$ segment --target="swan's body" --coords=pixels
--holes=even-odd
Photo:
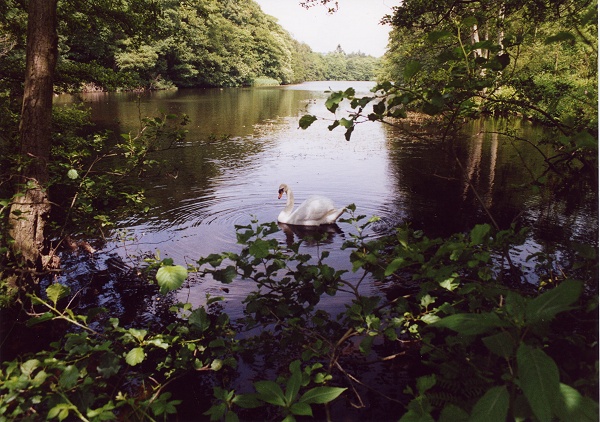
[[[294,211],[294,197],[290,188],[285,184],[281,184],[279,188],[279,199],[285,193],[287,197],[286,207],[281,212],[278,217],[278,222],[290,225],[315,226],[330,224],[334,224],[337,219],[346,209],[336,209],[335,205],[332,200],[326,197],[316,195],[308,198]]]

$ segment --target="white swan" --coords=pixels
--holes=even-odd
[[[285,208],[281,212],[278,217],[278,222],[290,225],[317,226],[327,224],[334,224],[337,219],[345,210],[345,208],[338,210],[331,199],[321,196],[312,196],[308,198],[294,211],[294,197],[291,189],[285,184],[280,184],[278,192],[278,198],[280,199],[284,193],[288,196]]]

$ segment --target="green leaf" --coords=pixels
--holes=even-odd
[[[346,141],[350,141],[351,137],[352,134],[355,128],[353,125],[352,127],[348,128],[345,133],[344,136],[346,140]]]
[[[344,93],[340,91],[336,92],[332,92],[328,98],[327,99],[325,103],[326,108],[332,113],[334,113],[338,107],[339,103],[344,99]]]
[[[74,409],[74,406],[66,403],[60,403],[56,405],[48,412],[47,419],[51,419],[58,418],[60,422],[61,421],[67,418],[69,414],[69,410]]]
[[[255,388],[259,394],[260,399],[268,403],[278,406],[284,407],[289,403],[286,403],[284,394],[280,386],[276,383],[272,381],[268,380],[266,381],[258,381],[254,383]]]
[[[312,411],[312,410],[309,404],[305,403],[294,403],[290,408],[291,413],[301,416],[313,416]]]
[[[187,277],[187,269],[182,266],[178,265],[172,266],[164,266],[160,267],[156,274],[156,278],[162,294],[166,294],[167,292],[175,290],[181,287],[184,281]]]
[[[551,420],[553,415],[552,407],[555,402],[560,399],[559,374],[558,368],[553,360],[540,349],[529,346],[523,343],[519,347],[517,353],[517,359],[518,375],[521,387],[536,417],[542,422]]]
[[[417,390],[419,393],[419,395],[424,395],[426,391],[434,387],[437,381],[436,380],[436,376],[433,374],[425,376],[422,376],[417,379]]]
[[[299,123],[300,128],[305,129],[306,129],[313,123],[318,119],[313,115],[305,115],[300,118]]]
[[[482,338],[482,340],[486,347],[493,353],[501,357],[506,358],[512,357],[516,346],[515,340],[511,334],[503,330],[502,332],[489,336]]]
[[[79,377],[79,371],[77,367],[73,365],[68,365],[63,371],[60,377],[59,382],[60,387],[67,390],[75,386]]]
[[[582,281],[566,280],[556,287],[542,294],[528,303],[526,307],[525,315],[527,324],[532,324],[540,322],[547,322],[553,319],[556,314],[571,309],[570,305],[577,301],[581,294],[583,286]]]
[[[427,40],[432,43],[439,41],[439,40],[447,37],[451,37],[454,35],[450,32],[445,30],[441,31],[433,31],[427,34]]]
[[[586,397],[583,397],[578,391],[571,387],[561,383],[560,386],[560,398],[555,407],[555,414],[561,419],[559,420],[567,421],[590,422],[598,420],[598,403]]]
[[[292,403],[298,394],[301,386],[302,380],[302,375],[300,369],[300,361],[296,360],[290,364],[290,369],[292,374],[288,380],[286,384],[286,391],[285,395],[287,403]]]
[[[440,414],[440,416],[437,422],[465,422],[469,420],[469,416],[467,412],[461,408],[453,404],[445,405]]]
[[[477,19],[473,16],[467,16],[461,21],[461,25],[465,26],[466,27],[472,27],[478,24],[478,23]]]
[[[192,311],[188,319],[189,323],[196,328],[202,332],[206,331],[210,325],[210,321],[206,312],[204,308],[200,307]]]
[[[384,273],[386,277],[389,276],[394,273],[400,268],[402,267],[405,261],[406,260],[402,257],[398,257],[393,260],[386,268]]]
[[[409,80],[410,79],[419,72],[422,68],[422,64],[418,61],[410,60],[405,66],[403,72],[403,76],[405,80]]]
[[[225,268],[216,270],[212,274],[215,280],[225,284],[229,284],[234,280],[237,275],[236,267],[230,265]]]
[[[258,395],[254,394],[241,394],[235,396],[231,401],[241,408],[251,409],[249,408],[256,408],[262,406],[262,402],[258,399]]]
[[[461,334],[466,335],[478,335],[499,327],[504,327],[508,325],[508,322],[501,320],[496,313],[488,313],[474,314],[462,313],[448,316],[430,325],[431,326],[448,328]]]
[[[71,169],[67,172],[67,176],[68,178],[73,180],[78,178],[78,174],[77,170],[73,169]]]
[[[471,239],[470,246],[482,244],[488,235],[492,227],[488,224],[479,224],[474,227],[471,231],[470,236]]]
[[[139,342],[142,342],[146,336],[148,332],[147,330],[143,329],[130,328],[127,332],[132,336]]]
[[[257,240],[251,243],[249,247],[249,253],[253,256],[260,259],[264,258],[268,256],[270,251],[271,243],[267,241],[261,239],[257,239]]]
[[[559,42],[565,42],[563,41],[574,42],[575,40],[575,36],[571,33],[566,31],[563,31],[559,32],[555,35],[546,38],[545,43],[548,44]]]
[[[130,366],[134,366],[140,363],[144,360],[145,356],[144,350],[140,347],[136,347],[127,353],[125,360]]]
[[[508,413],[509,405],[509,394],[506,386],[500,386],[496,387],[493,387],[486,392],[485,395],[478,400],[473,409],[469,422],[505,422]]]
[[[20,365],[20,369],[22,374],[28,376],[29,376],[33,373],[36,368],[38,368],[41,363],[38,359],[30,359]]]
[[[230,411],[226,413],[225,418],[225,422],[239,422],[239,417],[234,413]]]
[[[323,386],[321,387],[316,387],[310,390],[303,394],[299,401],[300,403],[315,404],[322,404],[330,402],[336,399],[336,398],[348,388],[332,387]]]
[[[48,297],[53,303],[56,307],[57,301],[66,296],[70,293],[70,288],[57,283],[51,285],[46,289],[46,293]]]

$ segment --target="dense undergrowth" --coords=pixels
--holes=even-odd
[[[244,247],[240,253],[212,254],[185,268],[167,260],[148,259],[143,274],[164,294],[180,288],[190,272],[228,283],[252,283],[255,289],[244,301],[246,318],[232,322],[219,308],[220,297],[207,297],[207,306],[193,309],[189,303],[172,304],[170,324],[141,327],[123,326],[118,319],[95,307],[82,313],[72,306],[74,296],[67,285],[50,284],[43,293],[30,294],[31,304],[28,326],[61,324],[66,333],[46,348],[2,364],[0,418],[7,420],[67,419],[94,420],[122,419],[155,420],[174,418],[181,401],[169,387],[192,372],[203,379],[203,390],[213,389],[213,404],[200,409],[210,420],[285,419],[314,415],[324,419],[341,410],[331,401],[346,402],[345,417],[354,419],[351,405],[359,415],[369,415],[364,397],[374,392],[396,412],[388,420],[538,420],[597,420],[597,277],[597,258],[592,254],[573,263],[560,277],[544,278],[537,286],[523,281],[523,274],[506,259],[506,252],[523,244],[525,231],[495,230],[487,224],[475,226],[471,232],[435,240],[408,228],[398,228],[393,235],[367,242],[361,234],[376,220],[357,215],[350,205],[351,217],[344,221],[353,225],[356,231],[343,247],[350,249],[353,271],[365,276],[348,282],[347,273],[327,265],[328,252],[315,256],[303,253],[302,242],[283,247],[274,235],[280,229],[273,223],[237,227],[239,241]],[[400,379],[410,361],[413,378],[389,390],[362,380],[361,365],[376,365],[384,373],[397,372]],[[245,360],[261,361],[269,378],[256,380],[243,391],[235,391],[237,366]],[[365,296],[358,291],[367,276],[392,282],[396,288],[388,295]],[[318,308],[323,296],[348,295],[345,311],[335,316]],[[549,275],[542,263],[538,273]],[[569,277],[576,270],[585,277]]]

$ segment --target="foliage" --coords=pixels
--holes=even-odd
[[[168,114],[153,118],[142,118],[138,133],[121,134],[121,140],[113,144],[109,140],[109,134],[89,134],[89,130],[86,126],[89,118],[88,111],[77,107],[71,108],[55,108],[54,118],[55,132],[53,143],[50,172],[52,176],[50,187],[51,191],[60,191],[55,209],[56,215],[53,220],[62,233],[62,238],[65,234],[72,234],[75,226],[81,230],[87,228],[88,233],[101,233],[104,227],[112,225],[119,212],[127,212],[127,206],[142,206],[143,192],[128,178],[141,176],[159,163],[151,155],[158,151],[177,147],[186,134],[183,128],[187,123],[187,117]],[[98,208],[114,211],[100,215],[93,210]]]
[[[179,304],[171,309],[174,321],[158,331],[122,327],[117,319],[105,317],[103,309],[90,309],[86,315],[76,314],[65,301],[70,292],[68,287],[52,283],[46,290],[46,298],[30,295],[35,311],[27,325],[50,324],[65,320],[68,330],[64,337],[50,345],[49,349],[5,363],[0,372],[0,420],[73,419],[93,421],[112,420],[118,415],[136,420],[151,420],[164,419],[175,412],[180,400],[173,399],[171,393],[165,390],[168,384],[189,371],[217,371],[227,366],[236,366],[231,354],[235,344],[227,315],[210,315],[202,308],[192,309],[190,304]],[[214,303],[219,298],[212,298],[207,302]]]
[[[53,115],[53,126],[51,160],[48,166],[50,177],[48,188],[54,200],[48,235],[48,249],[43,270],[57,268],[59,247],[77,249],[80,245],[89,251],[94,250],[87,241],[88,237],[101,238],[114,225],[114,221],[134,209],[142,209],[148,205],[144,203],[144,192],[134,181],[160,164],[152,155],[159,151],[179,147],[186,133],[184,127],[187,123],[187,117],[168,114],[158,117],[141,119],[138,133],[123,134],[117,142],[112,141],[108,133],[94,133],[89,122],[89,110],[77,105],[73,107],[55,107]],[[14,198],[11,192],[17,170],[11,154],[6,158],[9,165],[6,169],[0,186],[5,197],[0,201],[0,246],[2,269],[0,273],[0,291],[3,305],[7,306],[18,296],[19,288],[25,286],[28,272],[21,270],[9,252],[9,246],[12,240],[7,233],[10,206]]]
[[[59,2],[59,44],[60,55],[55,80],[56,89],[61,92],[78,92],[83,90],[164,89],[175,87],[253,85],[258,78],[268,78],[280,84],[296,83],[307,80],[338,79],[372,80],[377,59],[359,53],[346,55],[313,53],[306,44],[298,43],[271,17],[265,14],[254,1],[236,2],[221,0],[198,0],[191,2],[179,3],[168,0],[124,2],[115,3],[102,0],[83,4],[71,1]],[[20,2],[7,2],[0,23],[0,38],[3,42],[0,56],[4,56],[0,64],[0,91],[15,88],[20,82],[24,61],[26,14]]]
[[[239,393],[227,385],[230,375],[213,384],[215,402],[205,413],[212,420],[237,420],[274,411],[285,420],[314,415],[315,405],[330,403],[342,394],[359,405],[363,402],[359,390],[364,384],[355,368],[358,361],[386,363],[388,372],[396,360],[419,362],[421,375],[406,388],[406,412],[401,420],[464,420],[468,418],[503,421],[506,415],[519,419],[595,420],[598,409],[594,399],[597,388],[595,325],[580,324],[598,309],[588,292],[594,280],[555,279],[548,287],[520,286],[519,269],[511,268],[504,252],[521,246],[525,232],[495,231],[490,225],[477,225],[469,234],[458,234],[446,239],[429,239],[421,232],[399,227],[394,235],[367,242],[364,234],[376,219],[364,220],[350,204],[348,222],[357,229],[344,246],[351,251],[353,271],[371,275],[393,285],[407,287],[386,298],[359,293],[364,276],[348,278],[349,272],[336,270],[327,264],[328,253],[314,257],[302,252],[302,242],[284,248],[274,237],[278,230],[274,223],[238,227],[238,241],[244,246],[240,253],[212,254],[189,268],[173,265],[172,260],[148,260],[148,273],[154,274],[163,293],[179,289],[189,270],[225,283],[252,283],[255,289],[244,301],[247,318],[231,326],[226,314],[179,303],[171,307],[173,321],[162,327],[128,328],[94,308],[82,316],[70,308],[69,287],[51,283],[44,296],[30,295],[35,311],[28,325],[67,323],[67,335],[46,350],[2,364],[0,395],[0,415],[11,420],[26,420],[40,414],[52,419],[106,420],[127,415],[136,419],[159,419],[175,412],[180,400],[169,391],[168,384],[189,371],[221,371],[225,366],[234,369],[240,356],[259,358],[260,353],[279,376],[253,382],[254,392]],[[318,308],[323,295],[348,295],[346,310],[335,316]],[[562,351],[568,346],[572,354],[583,357],[574,368]],[[234,341],[238,332],[259,333]],[[574,318],[580,321],[578,331],[572,331]],[[222,299],[208,298],[207,307]],[[389,344],[383,349],[374,346],[381,342]],[[350,356],[347,348],[357,348]]]

